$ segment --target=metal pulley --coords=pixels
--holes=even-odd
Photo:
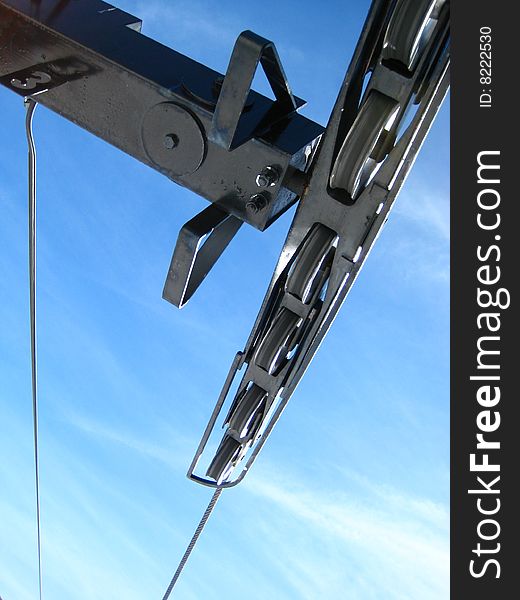
[[[206,152],[206,141],[204,131],[194,114],[187,109],[175,103],[168,102],[158,104],[150,109],[144,116],[142,127],[142,142],[148,157],[162,172],[171,177],[179,177],[194,173],[202,165]]]
[[[272,280],[244,351],[237,356],[188,472],[188,477],[206,485],[221,488],[235,486],[248,472],[335,317],[380,231],[447,90],[449,79],[449,2],[400,0],[394,5],[381,1],[374,2],[329,122],[309,169],[307,183]],[[224,421],[225,433],[205,477],[198,476],[195,472],[235,376],[241,368],[243,373],[227,417]],[[228,415],[251,417],[262,435],[242,438]],[[242,471],[235,471],[242,462]],[[268,407],[262,404],[267,397]]]

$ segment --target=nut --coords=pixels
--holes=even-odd
[[[280,177],[280,173],[278,168],[270,165],[265,167],[256,177],[256,183],[258,187],[270,187],[276,185]]]
[[[255,214],[259,212],[265,208],[268,204],[270,200],[269,195],[262,193],[258,193],[251,196],[249,200],[246,204],[246,209],[251,212]]]

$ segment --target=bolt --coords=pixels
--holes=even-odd
[[[276,185],[280,176],[279,169],[273,166],[267,166],[256,176],[256,183],[258,187],[270,187]]]
[[[165,148],[170,150],[175,148],[177,147],[179,143],[179,139],[177,135],[172,133],[168,134],[166,134],[164,138],[164,144]]]
[[[246,205],[246,209],[254,213],[255,214],[259,212],[265,208],[268,204],[270,199],[267,195],[268,194],[260,193],[258,194],[253,194],[250,198]]]

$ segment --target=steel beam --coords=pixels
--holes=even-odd
[[[20,95],[36,97],[40,103],[219,206],[224,211],[263,231],[298,198],[288,187],[291,173],[305,171],[312,146],[323,132],[323,127],[295,112],[304,102],[292,97],[272,43],[249,32],[244,32],[225,76],[141,34],[139,19],[100,0],[0,0],[0,82]],[[278,99],[272,100],[249,89],[250,82],[241,80],[240,65],[244,41],[262,49],[259,56],[274,89],[280,92]],[[227,125],[221,114],[220,90],[228,91],[236,84],[244,91],[244,101],[232,124],[233,131],[221,131]],[[258,175],[271,166],[279,176],[267,184]],[[233,146],[218,143],[219,135],[233,140]],[[264,199],[260,206],[250,200],[260,192]],[[215,136],[215,123],[221,128]]]

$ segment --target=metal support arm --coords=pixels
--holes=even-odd
[[[235,47],[227,77],[139,33],[141,20],[99,0],[78,0],[58,3],[54,0],[0,0],[0,83],[22,96],[40,95],[37,101],[210,201],[215,202],[227,212],[261,230],[265,229],[298,199],[285,185],[288,173],[294,169],[306,171],[309,151],[323,132],[323,127],[298,114],[294,109],[304,103],[292,98],[272,43],[250,33],[243,34]],[[256,65],[260,59],[278,98],[274,101],[249,89]],[[264,191],[257,181],[257,175],[268,166],[276,166],[278,179]],[[226,127],[229,140],[241,140],[232,153],[214,140]],[[259,192],[264,192],[267,200],[261,211],[247,209],[250,198]],[[239,104],[227,102],[237,86],[242,91]],[[244,59],[249,65],[246,75],[241,70]]]

